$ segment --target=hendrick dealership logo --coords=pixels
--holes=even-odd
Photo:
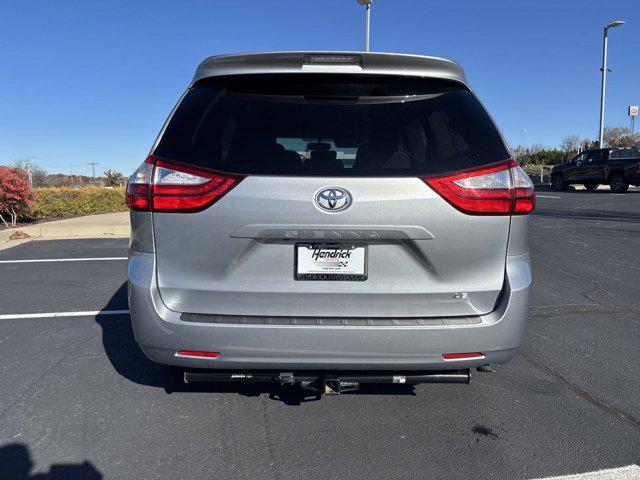
[[[317,261],[320,259],[347,259],[351,258],[352,250],[341,250],[337,249],[331,250],[324,250],[319,248],[315,248],[312,254],[313,260]]]

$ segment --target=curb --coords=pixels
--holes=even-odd
[[[0,241],[8,240],[10,236],[18,230],[28,234],[31,238],[54,237],[84,237],[86,238],[108,236],[119,237],[129,237],[130,231],[130,226],[80,226],[76,227],[58,226],[29,226],[27,227],[22,227],[7,229],[0,232]]]
[[[97,225],[94,223],[100,223],[105,221],[97,222],[87,217],[87,221],[88,225],[69,224],[64,221],[58,221],[14,228],[5,229],[0,231],[0,250],[18,245],[32,240],[41,239],[65,239],[88,238],[128,238],[130,235],[130,225],[120,221],[115,224]],[[17,231],[25,232],[30,238],[15,240],[9,240],[9,237]]]

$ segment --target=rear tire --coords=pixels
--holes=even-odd
[[[627,192],[629,185],[628,181],[624,175],[620,173],[614,173],[610,179],[610,188],[612,192],[617,193],[623,193]]]
[[[599,186],[599,184],[589,183],[591,184],[585,184],[585,189],[589,191],[593,191],[597,189]]]
[[[561,174],[555,174],[551,179],[551,186],[553,190],[558,191],[562,191],[566,189],[566,184]]]

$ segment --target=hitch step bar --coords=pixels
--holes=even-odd
[[[184,383],[201,382],[227,382],[250,383],[275,383],[283,385],[290,385],[299,384],[306,388],[316,388],[327,393],[340,393],[341,391],[356,390],[361,383],[374,384],[404,384],[413,385],[425,383],[452,383],[469,384],[471,379],[470,370],[465,370],[441,372],[403,373],[393,374],[389,373],[377,374],[343,372],[263,372],[257,371],[251,372],[243,371],[239,372],[227,371],[193,370],[184,370]]]

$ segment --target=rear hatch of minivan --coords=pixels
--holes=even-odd
[[[178,105],[143,169],[151,179],[148,208],[152,209],[158,286],[163,302],[173,311],[203,314],[282,317],[398,318],[475,316],[493,311],[502,290],[511,215],[516,207],[518,172],[490,117],[473,94],[463,86],[443,80],[371,75],[304,74],[224,76],[202,80],[190,88]]]

